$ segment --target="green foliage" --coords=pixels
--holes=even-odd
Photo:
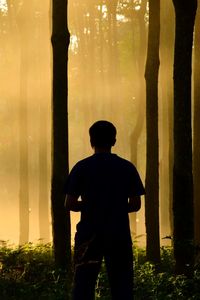
[[[0,250],[0,299],[10,300],[15,299],[34,299],[57,300],[66,299],[67,295],[67,288],[68,284],[65,272],[55,269],[52,252],[52,248],[50,244],[44,245],[40,244],[38,245],[28,244],[24,246],[15,248],[2,247]]]
[[[0,246],[0,300],[26,299],[49,300],[63,300],[69,299],[70,289],[66,271],[55,269],[51,244],[45,245],[40,244],[38,245],[28,244],[24,246],[12,248],[5,245]],[[195,300],[200,299],[200,270],[199,265],[196,269],[192,280],[182,276],[174,276],[173,271],[174,263],[171,247],[163,247],[161,250],[161,266],[155,266],[146,260],[145,251],[146,250],[136,247],[134,249],[135,291],[135,300],[155,300],[166,299]],[[105,266],[103,263],[97,283],[96,296],[96,300],[111,300],[110,291]]]

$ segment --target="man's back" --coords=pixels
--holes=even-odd
[[[68,181],[68,193],[76,192],[82,199],[84,206],[84,208],[81,213],[81,221],[78,227],[90,226],[94,229],[119,234],[120,232],[129,231],[128,210],[128,197],[139,195],[143,192],[143,187],[135,167],[128,161],[112,153],[97,153],[77,163],[71,172]],[[73,191],[69,189],[70,187],[74,190]]]

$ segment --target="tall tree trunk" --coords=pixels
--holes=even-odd
[[[138,86],[137,99],[139,99],[137,109],[138,112],[135,126],[131,134],[130,146],[131,148],[131,160],[137,167],[138,155],[139,139],[140,139],[144,125],[145,121],[145,109],[144,111],[145,103],[145,89],[144,72],[145,62],[146,50],[147,38],[147,34],[144,17],[145,17],[147,1],[143,0],[141,4],[141,7],[139,13],[138,11],[139,33],[139,52],[138,63],[137,76]],[[136,235],[137,235],[137,224],[136,219],[137,213],[134,213],[130,214],[130,221]]]
[[[160,56],[162,62],[160,72],[161,99],[160,108],[160,117],[159,117],[161,125],[160,134],[160,171],[160,223],[161,237],[172,236],[172,187],[173,153],[173,144],[172,146],[173,139],[172,132],[173,98],[173,80],[172,76],[173,70],[173,50],[174,36],[173,32],[174,24],[174,12],[173,5],[171,1],[162,1],[161,4],[161,16],[162,24],[161,22],[160,47]],[[166,240],[167,244],[170,243]],[[168,12],[166,15],[166,11]]]
[[[158,169],[159,165],[158,161],[159,159],[158,130],[158,84],[159,62],[159,49],[160,27],[160,0],[149,0],[149,23],[148,44],[148,48],[145,74],[146,84],[146,115],[147,137],[147,154],[146,177],[146,187],[145,210],[147,241],[147,256],[148,260],[158,263],[160,262],[160,248],[159,225],[159,173]]]
[[[200,131],[200,120],[199,116],[200,108],[200,91],[199,87],[200,79],[200,7],[198,6],[197,14],[195,24],[195,32],[194,55],[194,106],[193,141],[193,162],[194,184],[194,194],[195,228],[195,242],[196,246],[200,249],[200,183],[200,139],[199,135]],[[199,0],[198,3],[199,5]]]
[[[29,186],[28,163],[28,106],[28,97],[27,93],[28,75],[28,70],[27,59],[29,52],[28,46],[28,42],[29,34],[27,30],[28,24],[27,23],[28,18],[27,14],[28,10],[27,5],[23,4],[19,13],[17,17],[17,22],[19,31],[20,39],[20,80],[19,119],[19,222],[20,226],[19,235],[19,244],[23,244],[29,242]]]
[[[47,1],[38,1],[37,6],[39,13],[37,18],[38,34],[37,38],[38,46],[36,52],[37,58],[38,86],[39,108],[39,164],[39,226],[39,236],[42,242],[48,243],[50,238],[49,213],[49,208],[48,185],[48,174],[47,139],[47,111],[45,99],[46,93],[46,78],[44,70],[44,61],[42,65],[40,62],[41,57],[44,58],[47,50],[43,46],[43,42],[42,37],[48,37],[49,31],[47,26],[44,21],[48,19],[48,15],[46,13]]]
[[[193,186],[192,163],[192,141],[191,118],[191,67],[192,53],[193,35],[195,16],[197,5],[197,0],[192,0],[188,1],[184,0],[173,0],[175,11],[176,24],[175,37],[174,70],[174,156],[173,179],[173,202],[174,224],[174,254],[176,262],[175,272],[179,274],[183,273],[187,275],[191,275],[193,271],[194,255],[194,247],[193,243],[194,235],[193,208]]]
[[[51,192],[52,210],[53,240],[55,259],[57,266],[64,268],[70,265],[71,258],[70,231],[71,233],[70,224],[70,217],[69,213],[67,214],[64,208],[64,201],[65,197],[64,190],[64,182],[69,169],[68,162],[68,92],[67,76],[68,58],[68,49],[70,38],[67,25],[67,0],[53,0],[52,5],[52,35],[53,57],[53,111],[52,156],[52,188]]]

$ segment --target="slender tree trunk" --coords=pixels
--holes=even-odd
[[[147,256],[148,260],[158,263],[160,262],[160,248],[159,225],[159,171],[158,173],[159,166],[158,159],[159,161],[158,128],[158,84],[159,62],[159,48],[160,26],[160,0],[149,0],[149,24],[148,47],[145,76],[146,82],[146,115],[147,137],[147,154],[146,177],[146,187],[145,210],[147,241]]]
[[[138,81],[138,92],[137,97],[139,100],[139,104],[137,109],[138,113],[136,121],[136,125],[131,134],[131,161],[135,164],[137,165],[137,155],[139,138],[140,138],[144,124],[145,118],[145,114],[144,110],[145,104],[145,82],[143,79],[145,64],[146,49],[147,39],[147,33],[145,25],[145,21],[144,19],[146,11],[146,5],[147,1],[143,0],[141,5],[140,14],[138,11],[139,31],[139,56],[137,60],[138,63],[137,76],[136,80]]]
[[[29,242],[29,184],[28,163],[29,159],[28,150],[28,96],[27,92],[28,78],[28,70],[27,59],[29,51],[28,44],[29,32],[28,34],[27,28],[28,24],[27,23],[28,16],[27,15],[27,5],[23,4],[19,13],[17,17],[17,22],[19,30],[20,40],[20,80],[19,119],[19,221],[20,227],[19,234],[19,244],[23,244]],[[26,26],[23,25],[26,24]]]
[[[161,21],[162,19],[161,27],[160,54],[162,62],[160,72],[161,73],[160,80],[161,91],[160,116],[161,129],[160,138],[160,151],[161,155],[160,160],[161,161],[160,166],[160,220],[161,238],[172,236],[172,181],[173,159],[173,148],[172,144],[173,140],[172,131],[173,99],[173,80],[172,76],[173,70],[173,53],[174,33],[173,35],[174,21],[173,6],[172,2],[168,1],[162,1],[161,4]],[[168,240],[166,244],[169,244]],[[166,15],[166,11],[168,12]]]
[[[196,18],[195,27],[195,33],[194,56],[194,106],[193,141],[193,161],[194,183],[194,194],[195,228],[195,243],[200,251],[200,183],[200,135],[199,137],[200,131],[200,119],[199,115],[200,111],[200,91],[199,87],[200,79],[200,7],[198,6],[197,14]],[[199,251],[198,256],[200,255]],[[199,0],[198,3],[199,6]]]
[[[37,18],[38,34],[37,38],[38,46],[36,50],[37,60],[38,84],[39,110],[39,157],[38,156],[39,164],[39,226],[39,236],[42,242],[49,243],[50,233],[49,208],[48,185],[48,173],[47,140],[47,106],[45,101],[46,91],[46,81],[44,69],[44,61],[42,65],[40,62],[41,57],[45,57],[47,50],[43,46],[42,36],[44,37],[48,37],[48,29],[45,23],[45,20],[48,19],[48,15],[45,14],[47,5],[47,0],[38,1],[37,6],[39,13]]]
[[[191,67],[192,53],[193,35],[195,16],[197,5],[197,0],[192,0],[188,1],[184,0],[173,0],[175,11],[176,22],[175,39],[174,68],[174,156],[173,179],[173,202],[174,224],[174,254],[176,262],[176,273],[181,274],[191,275],[193,271],[194,257],[194,244],[193,199],[193,186],[192,163],[192,141],[191,118]]]
[[[52,5],[53,20],[52,31],[53,61],[53,111],[52,156],[52,188],[51,192],[52,210],[53,240],[55,259],[57,266],[64,268],[70,265],[71,257],[70,232],[70,215],[65,212],[64,205],[65,196],[64,191],[64,184],[66,176],[68,172],[68,103],[67,99],[68,93],[67,75],[68,57],[68,49],[70,38],[67,25],[67,0],[53,0]]]
[[[19,244],[23,244],[29,242],[29,187],[28,164],[28,122],[27,117],[28,119],[27,112],[27,71],[26,54],[23,52],[26,50],[21,48],[20,69],[20,94],[19,117],[19,140],[20,146],[19,157],[19,185],[20,183],[19,192],[19,217],[20,229]],[[24,48],[25,43],[22,43],[23,39],[21,39],[21,44]]]
[[[140,12],[138,12],[139,30],[139,48],[138,67],[137,74],[138,88],[138,92],[137,97],[139,100],[137,110],[138,112],[135,126],[131,134],[131,139],[130,143],[131,151],[131,160],[137,167],[138,154],[139,140],[141,136],[145,121],[145,85],[144,76],[145,60],[146,52],[147,34],[144,17],[146,12],[146,7],[147,1],[145,0],[143,1],[142,2]],[[136,219],[137,213],[131,213],[130,216],[131,225],[132,225],[134,229],[134,232],[137,236],[137,224]]]
[[[47,151],[47,111],[45,106],[41,102],[39,110],[39,143],[40,141],[39,148],[39,234],[41,241],[46,243],[49,242],[49,211],[48,184],[47,186],[48,178],[48,174]],[[44,99],[40,99],[41,101]]]

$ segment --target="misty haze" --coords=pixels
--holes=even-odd
[[[1,138],[0,159],[1,167],[0,178],[1,182],[0,197],[0,239],[13,243],[19,243],[21,226],[26,226],[28,241],[36,242],[40,239],[44,242],[51,241],[50,185],[51,181],[51,119],[52,85],[51,14],[48,0],[26,2],[0,0],[0,36],[1,40],[0,53],[0,91],[1,103],[0,110]],[[116,2],[100,1],[95,5],[90,1],[69,1],[69,28],[71,36],[69,52],[69,150],[70,168],[79,160],[93,153],[89,141],[88,129],[93,122],[99,119],[107,119],[114,123],[118,130],[117,141],[114,152],[133,162],[136,165],[144,183],[145,177],[146,153],[145,109],[145,81],[144,77],[147,43],[148,15],[148,7],[145,1],[135,1],[132,7],[128,1]],[[162,244],[167,242],[163,237],[170,235],[169,199],[171,191],[169,185],[170,153],[171,149],[170,142],[172,126],[171,122],[171,107],[172,97],[169,93],[172,88],[172,65],[173,51],[172,47],[173,37],[171,28],[174,17],[170,6],[167,19],[164,14],[161,26],[162,34],[168,37],[164,42],[161,38],[161,61],[159,83],[159,124],[160,128],[159,135],[160,144],[159,157],[160,179],[160,204],[161,238]],[[141,211],[131,216],[131,225],[133,236],[141,236],[137,240],[143,244],[145,239],[144,202],[142,198],[143,205]],[[72,233],[79,218],[78,214],[72,214]],[[27,217],[20,222],[20,216],[24,212]],[[18,204],[21,196],[21,206]],[[24,200],[25,207],[21,207]]]

